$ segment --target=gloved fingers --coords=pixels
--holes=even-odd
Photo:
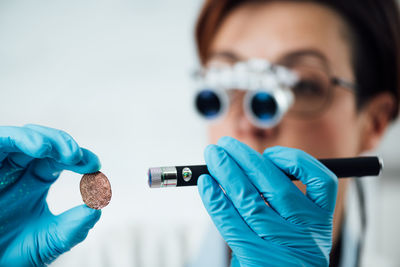
[[[261,196],[260,193],[248,178],[241,168],[237,164],[228,154],[223,148],[215,145],[209,145],[205,151],[205,159],[211,175],[225,191],[227,196],[230,200],[240,215],[250,228],[261,237],[267,237],[271,235],[276,235],[275,231],[281,224],[289,224],[270,207],[269,207]],[[286,230],[290,232],[290,229]]]
[[[232,252],[230,264],[230,267],[240,267],[240,263],[234,253]]]
[[[50,223],[45,230],[42,242],[44,243],[39,250],[40,258],[47,264],[51,263],[57,256],[69,250],[77,244],[83,241],[86,237],[90,229],[92,229],[101,216],[101,210],[95,210],[90,208],[85,205],[80,205],[69,210],[55,217],[55,223]]]
[[[20,152],[12,152],[14,153],[9,153],[7,158],[10,163],[16,168],[19,168],[24,169],[36,158],[33,158],[33,157]]]
[[[312,156],[301,150],[282,147],[273,147],[265,150],[264,156],[271,160],[275,165],[287,174],[295,177],[307,186],[307,196],[319,207],[329,212],[334,212],[337,192],[337,183],[338,183],[336,175],[320,162]]]
[[[3,152],[0,151],[0,168],[2,165],[2,161],[9,155],[7,154],[9,153]],[[0,146],[0,150],[1,150],[1,144]]]
[[[52,158],[59,162],[66,164],[74,164],[78,162],[82,156],[82,152],[76,142],[65,132],[58,130],[36,125],[27,125],[23,127],[5,126],[0,126],[0,152],[6,153],[17,152],[23,153],[34,158]]]
[[[83,155],[81,159],[77,164],[71,165],[67,165],[60,163],[59,162],[59,166],[66,170],[69,170],[81,174],[92,173],[100,170],[101,166],[100,160],[99,159],[96,154],[95,154],[89,150],[84,148],[81,148]]]
[[[37,125],[29,124],[24,126],[24,128],[30,129],[42,134],[51,145],[51,149],[50,153],[46,157],[51,158],[60,163],[67,165],[73,165],[78,163],[81,159],[83,155],[81,149],[76,141],[67,133],[61,130],[51,128],[43,126]]]
[[[16,152],[12,152],[14,153],[9,153],[7,157],[1,162],[0,169],[0,190],[1,190],[15,183],[23,174],[27,165],[31,162],[34,158],[22,153]]]
[[[220,233],[228,244],[234,250],[236,245],[245,240],[247,242],[251,242],[258,237],[249,227],[235,208],[231,201],[224,193],[214,178],[209,175],[201,175],[198,180],[198,189],[200,196],[207,211]]]
[[[85,204],[71,209],[57,216],[50,214],[41,217],[34,221],[30,224],[21,229],[21,233],[5,248],[0,257],[0,266],[46,266],[56,259],[59,255],[69,250],[78,243],[84,240],[90,230],[100,218],[101,210],[95,210],[88,208]]]
[[[32,165],[32,172],[37,176],[46,182],[50,181],[54,181],[60,174],[62,170],[69,170],[78,173],[83,174],[96,172],[101,169],[101,164],[98,157],[92,152],[84,148],[81,148],[82,154],[81,160],[77,163],[73,165],[68,165],[58,162],[53,159],[49,158],[39,160],[35,160]]]
[[[243,171],[254,186],[264,197],[273,209],[283,218],[293,223],[300,223],[305,217],[302,215],[306,215],[316,207],[294,184],[283,171],[276,167],[270,160],[251,148],[235,139],[228,137],[223,137],[218,141],[218,145],[223,148]]]
[[[20,152],[24,153],[33,157],[44,157],[48,154],[51,147],[43,135],[33,130],[22,127],[10,126],[0,126],[0,151],[3,155],[2,158],[4,159],[9,153],[14,152]]]

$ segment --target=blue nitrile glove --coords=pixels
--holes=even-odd
[[[318,161],[306,153],[299,150],[282,147],[276,147],[268,149],[262,155],[236,140],[225,136],[219,140],[218,145],[209,145],[205,152],[205,159],[212,177],[208,175],[202,175],[198,182],[198,189],[204,204],[219,231],[232,250],[234,255],[232,263],[236,266],[308,266],[328,266],[332,239],[332,225],[337,189],[337,177]],[[307,185],[307,194],[305,195],[294,185],[287,175],[293,175]]]
[[[81,174],[99,171],[100,163],[96,155],[89,151],[79,147],[72,137],[62,131],[36,125],[28,125],[23,127],[12,127],[0,126],[0,266],[42,266],[50,263],[61,254],[69,250],[78,243],[84,240],[89,231],[100,218],[101,212],[90,208],[85,205],[78,206],[56,216],[49,211],[46,201],[46,197],[50,186],[59,176],[62,170],[70,170]]]

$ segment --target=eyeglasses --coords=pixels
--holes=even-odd
[[[237,92],[245,90],[245,96],[243,100],[243,107],[246,115],[255,125],[265,128],[271,127],[277,124],[285,114],[306,118],[320,114],[331,103],[333,95],[333,87],[339,86],[353,92],[355,91],[355,85],[349,82],[331,75],[328,68],[318,66],[312,62],[289,63],[285,65],[276,65],[260,59],[253,59],[246,61],[238,62],[233,65],[207,68],[197,72],[195,77],[200,87],[195,96],[195,106],[200,115],[207,120],[213,120],[220,117],[226,113]]]
[[[309,118],[309,117],[316,116],[320,114],[329,107],[333,99],[334,93],[334,87],[338,86],[354,93],[357,87],[352,83],[338,77],[334,77],[326,67],[318,67],[312,64],[308,64],[304,63],[291,65],[290,69],[298,75],[298,80],[290,89],[293,93],[295,100],[292,106],[288,112],[290,115]]]

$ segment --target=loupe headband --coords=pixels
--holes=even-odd
[[[232,65],[214,66],[202,68],[194,73],[195,80],[201,83],[203,87],[206,87],[225,90],[228,89],[251,90],[258,90],[262,88],[268,89],[273,88],[291,88],[298,80],[296,73],[288,68],[280,65],[273,64],[266,60],[262,59],[249,59],[251,60],[237,62]]]

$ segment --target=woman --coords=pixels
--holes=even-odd
[[[215,68],[254,58],[263,59],[276,64],[285,66],[297,72],[303,81],[293,88],[295,96],[294,105],[278,124],[267,129],[259,127],[248,115],[244,107],[246,90],[229,90],[230,103],[229,110],[220,120],[209,126],[210,141],[215,144],[221,136],[231,136],[247,144],[261,154],[266,148],[278,145],[301,149],[318,158],[355,156],[376,148],[390,122],[396,118],[398,113],[400,82],[400,28],[398,8],[395,1],[365,1],[362,5],[357,1],[253,1],[225,0],[223,1],[206,1],[199,19],[196,30],[196,42],[200,59],[205,68]],[[330,259],[331,266],[338,266],[342,249],[346,249],[346,244],[342,244],[342,229],[345,195],[349,180],[340,180],[333,224],[333,248]],[[354,257],[346,263],[342,262],[343,266],[356,265],[361,244],[357,244],[358,248],[352,252]],[[217,223],[217,226],[224,237],[223,226]],[[296,183],[301,190],[305,192],[305,185]]]
[[[292,108],[274,126],[267,129],[258,126],[244,113],[242,105],[245,92],[241,90],[230,91],[230,107],[225,117],[209,127],[210,138],[213,143],[226,134],[235,138],[224,138],[206,150],[206,159],[213,177],[203,176],[199,181],[199,190],[206,208],[234,253],[232,265],[243,266],[328,265],[334,225],[333,242],[339,244],[346,182],[340,181],[335,220],[331,221],[335,206],[337,183],[336,178],[312,157],[302,151],[281,147],[269,148],[261,155],[265,148],[277,145],[298,148],[318,157],[332,157],[353,156],[375,148],[389,124],[397,115],[399,92],[399,20],[395,1],[364,1],[362,6],[354,1],[207,1],[200,18],[197,30],[199,54],[204,66],[228,66],[236,62],[256,58],[293,70],[302,82],[302,66],[311,67],[310,78],[301,84],[310,100],[322,88],[321,98],[331,100],[323,103],[322,108],[303,113],[305,104],[297,115],[293,107],[298,107],[299,92],[293,90],[294,98]],[[81,205],[56,217],[49,211],[45,198],[49,187],[64,169],[82,173],[95,172],[101,167],[97,158],[91,151],[80,148],[72,138],[64,132],[35,125],[22,127],[0,127],[0,158],[1,162],[0,189],[0,205],[2,209],[0,216],[0,266],[16,266],[45,265],[83,240],[100,216],[100,212]],[[287,174],[292,174],[309,186],[306,197],[287,179]],[[307,87],[316,77],[325,80],[326,76],[336,83],[317,87]],[[333,265],[338,256],[331,255]],[[225,195],[217,183],[225,189]],[[236,139],[248,144],[251,149]],[[303,191],[305,186],[297,184]]]

